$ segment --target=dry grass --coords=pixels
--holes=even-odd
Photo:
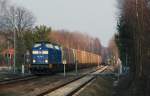
[[[87,86],[88,87],[84,89],[79,95],[80,96],[112,96],[112,91],[113,87],[112,86],[113,80],[109,78],[107,78],[97,77],[96,79],[91,85]]]

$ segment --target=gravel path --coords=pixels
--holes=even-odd
[[[67,82],[76,78],[80,75],[85,74],[94,70],[95,70],[95,68],[91,69],[91,68],[89,69],[83,69],[79,71],[80,74],[76,76],[77,75],[73,74],[75,72],[68,72],[66,77],[63,76],[63,73],[55,74],[57,75],[46,76],[42,76],[39,78],[31,80],[23,81],[24,82],[19,82],[11,84],[7,84],[7,85],[0,86],[0,96],[17,96],[24,95],[28,93],[33,93],[32,96],[35,96],[35,94],[42,90],[42,91],[46,88],[54,88],[54,87],[66,82]]]

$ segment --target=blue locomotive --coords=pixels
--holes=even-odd
[[[101,56],[89,52],[78,50],[70,48],[63,47],[59,45],[48,42],[38,42],[34,44],[32,48],[32,57],[31,55],[32,61],[30,66],[31,73],[36,74],[48,74],[63,71],[64,66],[63,64],[65,60],[66,66],[65,64],[67,72],[69,70],[75,69],[75,63],[78,63],[78,68],[82,68],[84,67],[96,65],[101,63]]]
[[[50,72],[54,71],[54,67],[52,71],[52,67],[60,65],[62,65],[62,54],[61,47],[59,45],[48,43],[50,42],[38,42],[36,43],[35,43],[32,49],[32,64],[30,65],[30,69],[32,73],[36,74],[41,73],[52,73]]]

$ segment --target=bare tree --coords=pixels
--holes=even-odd
[[[5,12],[7,8],[8,2],[8,0],[0,0],[0,16],[4,15]]]
[[[33,26],[35,22],[35,18],[32,13],[25,8],[24,7],[12,6],[11,4],[11,6],[6,3],[8,2],[1,1],[0,3],[1,3],[0,5],[3,5],[4,7],[3,3],[4,5],[5,3],[5,10],[4,8],[0,8],[3,13],[4,14],[0,15],[0,31],[5,32],[14,32],[14,31],[16,32],[18,37],[21,36],[22,38],[22,33],[28,31],[26,30],[30,30]]]

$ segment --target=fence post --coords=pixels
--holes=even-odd
[[[64,70],[64,78],[66,75],[66,60],[63,60]]]
[[[22,73],[24,76],[24,70],[25,72],[24,68],[24,64],[22,64]]]

